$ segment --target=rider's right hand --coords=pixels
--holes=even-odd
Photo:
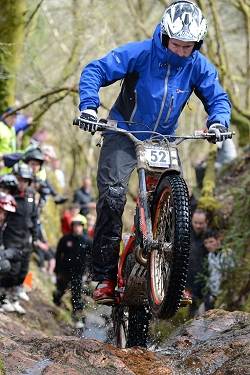
[[[91,132],[91,134],[94,134],[97,130],[97,124],[90,124],[86,122],[83,121],[85,120],[95,122],[99,121],[98,120],[96,111],[93,109],[87,109],[83,111],[81,111],[80,116],[79,118],[80,122],[79,128],[84,130],[85,131]]]
[[[230,137],[222,133],[227,133],[227,128],[223,125],[219,123],[215,123],[210,126],[208,130],[208,133],[211,134],[211,138],[207,140],[211,143],[221,142]]]

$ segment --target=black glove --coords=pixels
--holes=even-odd
[[[69,198],[69,196],[63,195],[56,195],[54,198],[55,205],[56,204],[62,204],[66,202]]]
[[[83,111],[81,111],[79,119],[80,121],[80,126],[79,124],[80,129],[82,129],[89,132],[93,135],[97,130],[97,125],[95,124],[90,124],[86,122],[83,121],[85,120],[95,122],[99,121],[98,120],[96,111],[93,109],[87,109]]]
[[[208,142],[212,143],[221,142],[230,137],[226,135],[223,135],[223,133],[227,133],[228,131],[228,130],[224,125],[217,123],[219,124],[212,124],[209,128],[208,133],[211,134],[215,134],[209,138],[208,137]]]
[[[11,261],[14,262],[21,260],[22,256],[21,251],[17,249],[13,249],[9,248],[5,250],[0,250],[0,259],[6,259]]]
[[[6,259],[2,259],[2,261],[0,258],[0,278],[6,275],[7,274],[8,274],[11,269],[11,265],[10,261]]]

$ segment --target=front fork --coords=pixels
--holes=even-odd
[[[147,251],[148,249],[148,245],[152,243],[153,239],[152,232],[152,227],[151,214],[148,199],[147,183],[146,178],[146,174],[144,169],[140,169],[139,171],[138,169],[139,187],[138,201],[139,215],[139,230],[142,236],[142,242],[143,248]]]
[[[138,170],[139,187],[139,191],[137,199],[135,216],[134,220],[134,224],[128,241],[125,247],[122,252],[119,263],[118,268],[118,288],[119,300],[122,296],[126,283],[123,273],[124,264],[129,253],[135,252],[135,258],[137,262],[145,267],[147,263],[147,253],[155,247],[154,244],[152,232],[152,227],[151,212],[148,197],[149,194],[147,189],[148,185],[148,180],[147,180],[145,171],[143,168]],[[155,185],[158,181],[152,180],[153,184]]]

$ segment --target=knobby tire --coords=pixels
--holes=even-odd
[[[114,306],[112,310],[112,316],[114,332],[114,338],[115,344],[117,348],[128,348],[136,346],[140,346],[146,348],[147,344],[149,321],[151,317],[148,306],[144,305],[123,305],[121,301],[121,304]],[[123,270],[123,277],[127,280],[135,264],[134,252],[127,255],[124,261]]]
[[[180,305],[181,298],[184,290],[187,274],[190,246],[190,207],[188,189],[183,177],[172,175],[162,179],[156,191],[153,209],[153,238],[159,242],[159,249],[150,252],[148,258],[147,272],[148,282],[149,302],[153,315],[161,319],[168,319],[174,316]]]
[[[115,344],[117,348],[129,348],[133,347],[138,346],[146,348],[147,346],[148,330],[150,317],[149,310],[147,306],[125,306],[121,305],[117,306],[113,312],[113,318],[114,334]]]

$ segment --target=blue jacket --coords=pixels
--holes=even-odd
[[[180,57],[162,46],[160,39],[160,25],[158,25],[154,33],[153,39],[130,43],[112,50],[108,55],[98,60],[94,60],[83,69],[79,83],[80,97],[79,110],[84,110],[88,107],[99,108],[100,102],[98,93],[100,88],[111,84],[118,80],[123,79],[121,91],[109,114],[109,118],[119,121],[118,127],[131,130],[154,130],[165,135],[173,135],[178,125],[177,122],[183,108],[193,91],[200,98],[208,115],[207,126],[217,122],[229,127],[231,105],[226,94],[219,83],[217,70],[199,51],[195,51],[188,57]],[[143,132],[136,136],[140,139],[145,139],[150,137],[149,133]],[[123,121],[133,122],[128,124]]]

